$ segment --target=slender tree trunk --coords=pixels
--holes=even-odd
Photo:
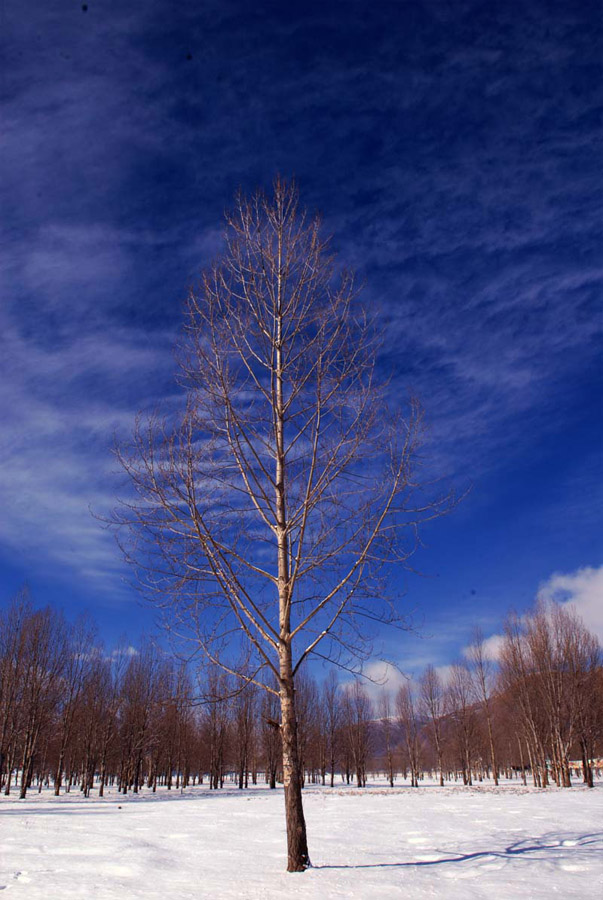
[[[288,534],[285,494],[285,420],[283,386],[283,313],[282,236],[281,232],[278,247],[278,288],[276,326],[276,373],[274,406],[276,414],[275,420],[276,464],[275,478],[278,569],[279,620],[280,632],[279,655],[283,775],[286,815],[288,858],[287,871],[300,873],[310,866],[302,798],[302,784],[298,753],[297,728],[291,640],[291,607]]]
[[[590,762],[588,750],[585,739],[580,741],[582,757],[583,779],[584,783],[590,788],[594,788],[593,770]]]
[[[62,782],[63,768],[64,759],[65,755],[65,743],[64,739],[61,748],[59,758],[56,769],[54,781],[54,792],[55,796],[59,796]]]
[[[521,779],[525,787],[527,785],[526,774],[526,768],[524,764],[523,757],[523,751],[521,747],[521,739],[519,735],[517,735],[517,745],[519,748],[519,760],[521,767]]]
[[[496,756],[491,717],[489,705],[486,705],[488,734],[489,738],[491,763],[494,785],[498,786],[499,782],[498,763]]]
[[[305,822],[302,799],[302,786],[299,765],[297,742],[297,725],[295,709],[295,701],[290,652],[285,652],[281,660],[281,724],[283,763],[283,776],[286,814],[288,867],[288,872],[301,872],[310,866]]]

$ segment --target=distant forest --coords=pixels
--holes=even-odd
[[[84,621],[69,623],[54,608],[36,609],[23,591],[0,616],[0,788],[4,795],[52,788],[56,795],[73,790],[102,796],[108,784],[122,792],[182,788],[203,783],[216,790],[233,781],[241,788],[262,782],[274,789],[282,779],[278,697],[211,666],[195,672],[148,641],[107,652],[96,640],[94,628]],[[486,652],[488,646],[477,632],[465,658],[441,672],[429,665],[416,682],[408,680],[395,694],[371,685],[372,701],[365,681],[331,670],[322,683],[302,669],[296,681],[299,757],[304,783],[366,785],[368,773],[384,775],[392,786],[400,776],[418,787],[426,775],[446,782],[472,783],[511,777],[543,788],[552,783],[567,788],[576,778],[590,786],[603,774],[603,670],[600,644],[571,610],[553,603],[537,605],[527,616],[508,616],[494,662]]]

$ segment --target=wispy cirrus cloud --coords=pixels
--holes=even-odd
[[[118,486],[111,450],[115,438],[123,439],[131,430],[137,403],[157,402],[157,396],[145,397],[141,390],[132,390],[131,378],[157,377],[159,369],[171,370],[170,341],[140,341],[140,335],[114,329],[111,335],[87,333],[79,338],[74,334],[62,340],[60,350],[40,346],[13,334],[5,334],[7,351],[0,369],[0,416],[2,420],[0,486],[4,514],[0,518],[0,541],[4,553],[22,559],[26,571],[51,566],[70,579],[75,571],[87,580],[114,579],[122,572],[114,541],[91,515],[91,509],[104,516],[114,504]]]
[[[596,5],[532,3],[524,9],[469,0],[453,5],[418,3],[401,15],[394,4],[373,5],[368,16],[363,3],[307,4],[301,14],[283,9],[267,17],[236,0],[184,7],[127,0],[116,10],[69,8],[60,0],[40,1],[6,14],[7,50],[3,87],[2,199],[5,258],[0,271],[2,345],[0,415],[3,419],[0,535],[5,552],[100,574],[117,566],[111,542],[89,516],[88,506],[105,509],[116,491],[110,454],[111,432],[127,433],[135,411],[173,395],[171,347],[180,317],[180,302],[196,269],[220,251],[221,215],[236,188],[268,184],[276,171],[297,175],[305,203],[322,209],[340,255],[366,282],[365,298],[387,328],[382,362],[398,397],[414,388],[428,409],[432,471],[497,479],[511,459],[529,456],[539,437],[573,429],[586,373],[596,366],[598,319],[593,311],[601,290],[599,191],[596,55],[588,20]],[[580,482],[579,440],[575,468],[555,498],[559,507],[576,503],[576,483],[583,498],[579,521],[593,524],[591,467]]]

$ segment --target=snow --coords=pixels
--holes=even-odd
[[[303,793],[313,869],[294,875],[286,873],[283,792],[260,787],[241,792],[232,787],[211,793],[206,786],[125,797],[111,791],[104,799],[83,797],[76,791],[58,798],[47,792],[23,800],[0,797],[0,888],[6,897],[40,900],[160,898],[167,900],[251,898],[259,900],[282,898],[350,898],[373,900],[445,898],[449,900],[497,899],[603,898],[603,782],[590,791],[577,785],[569,790],[524,788],[521,784],[458,786],[389,787],[375,782],[366,789],[307,787]]]

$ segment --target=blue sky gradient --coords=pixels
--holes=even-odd
[[[388,651],[410,669],[418,657],[443,665],[459,652],[475,623],[491,634],[510,605],[523,609],[555,572],[570,574],[603,563],[601,518],[602,52],[600,4],[586,0],[483,2],[262,2],[94,2],[6,0],[2,8],[1,157],[2,247],[0,322],[0,567],[2,604],[27,579],[37,603],[57,603],[70,615],[84,608],[92,612],[108,641],[152,627],[152,614],[135,599],[113,538],[89,512],[107,513],[124,487],[110,452],[115,438],[129,435],[136,411],[179,402],[172,355],[187,287],[220,249],[224,213],[236,190],[269,186],[276,172],[297,177],[304,205],[322,212],[342,264],[358,270],[365,302],[383,321],[387,336],[380,363],[401,398],[415,391],[425,406],[430,429],[426,450],[431,470],[473,491],[453,515],[430,526],[416,564],[423,574],[400,579],[425,638],[384,636]]]

